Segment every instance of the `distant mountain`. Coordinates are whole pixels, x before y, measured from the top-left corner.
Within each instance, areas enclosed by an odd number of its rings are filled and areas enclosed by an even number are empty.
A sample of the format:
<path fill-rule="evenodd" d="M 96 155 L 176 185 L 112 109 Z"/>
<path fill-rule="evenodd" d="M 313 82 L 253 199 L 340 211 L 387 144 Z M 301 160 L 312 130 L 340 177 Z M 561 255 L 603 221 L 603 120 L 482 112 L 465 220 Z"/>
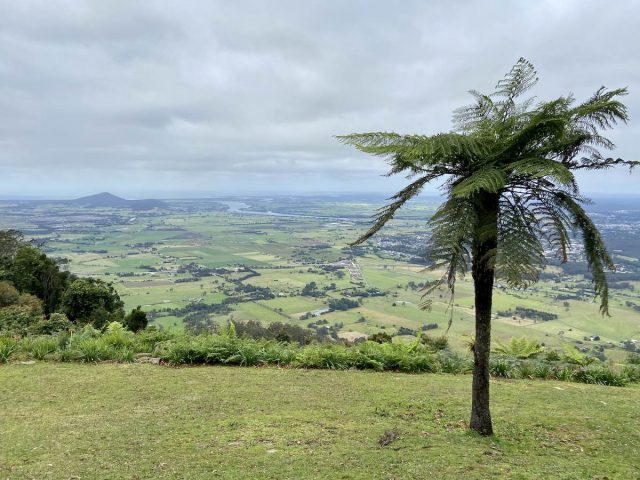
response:
<path fill-rule="evenodd" d="M 122 198 L 107 192 L 103 192 L 98 194 L 79 198 L 68 202 L 79 206 L 97 208 L 128 208 L 136 210 L 150 210 L 156 208 L 167 208 L 168 206 L 165 202 L 153 199 L 129 200 Z"/>

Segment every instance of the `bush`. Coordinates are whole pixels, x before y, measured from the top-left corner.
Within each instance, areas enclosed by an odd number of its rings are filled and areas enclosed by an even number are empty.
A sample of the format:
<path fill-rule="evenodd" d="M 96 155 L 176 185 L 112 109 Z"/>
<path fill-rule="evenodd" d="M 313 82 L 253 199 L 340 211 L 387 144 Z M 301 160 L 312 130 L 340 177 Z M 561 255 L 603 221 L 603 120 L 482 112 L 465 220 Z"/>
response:
<path fill-rule="evenodd" d="M 385 343 L 391 343 L 392 341 L 392 336 L 385 332 L 378 332 L 376 333 L 371 335 L 366 339 L 369 341 L 375 342 L 380 344 Z"/>
<path fill-rule="evenodd" d="M 494 350 L 496 353 L 507 356 L 522 359 L 531 358 L 544 351 L 544 348 L 536 341 L 529 341 L 525 336 L 518 338 L 511 338 L 509 344 L 504 344 L 499 341 L 496 342 L 498 346 Z"/>
<path fill-rule="evenodd" d="M 640 382 L 640 365 L 631 364 L 633 365 L 625 365 L 622 370 L 623 375 L 627 377 L 630 382 Z"/>
<path fill-rule="evenodd" d="M 605 365 L 590 365 L 580 368 L 574 372 L 574 379 L 577 381 L 589 384 L 596 384 L 614 386 L 625 386 L 629 381 L 627 377 L 622 373 L 617 372 Z"/>
<path fill-rule="evenodd" d="M 48 335 L 71 330 L 74 326 L 64 313 L 52 313 L 48 319 L 43 318 L 29 328 L 29 333 L 39 335 Z"/>
<path fill-rule="evenodd" d="M 141 306 L 138 306 L 129 313 L 124 319 L 124 324 L 130 331 L 137 332 L 146 328 L 148 324 L 147 313 L 141 310 Z"/>
<path fill-rule="evenodd" d="M 427 334 L 423 334 L 420 338 L 422 343 L 430 349 L 434 351 L 440 351 L 446 349 L 448 346 L 448 337 L 444 336 L 433 337 Z"/>
<path fill-rule="evenodd" d="M 19 297 L 19 293 L 17 289 L 10 283 L 5 281 L 0 281 L 0 308 L 12 305 L 18 302 Z"/>
<path fill-rule="evenodd" d="M 628 364 L 633 365 L 640 365 L 640 354 L 638 353 L 629 353 L 626 360 Z"/>
<path fill-rule="evenodd" d="M 18 346 L 16 340 L 10 337 L 0 337 L 0 363 L 7 363 L 9 359 Z"/>
<path fill-rule="evenodd" d="M 454 352 L 446 351 L 440 351 L 437 356 L 440 366 L 440 370 L 442 373 L 455 374 L 463 374 L 472 371 L 473 367 L 472 361 Z"/>
<path fill-rule="evenodd" d="M 524 361 L 517 364 L 516 368 L 517 374 L 520 378 L 533 379 L 536 375 L 536 370 L 537 370 L 536 366 L 533 362 L 529 361 Z"/>
<path fill-rule="evenodd" d="M 568 382 L 575 381 L 575 371 L 573 367 L 566 365 L 562 365 L 556 366 L 553 370 L 553 376 L 558 380 Z"/>
<path fill-rule="evenodd" d="M 510 378 L 514 378 L 516 372 L 513 363 L 506 359 L 498 357 L 490 361 L 490 365 L 489 369 L 491 375 L 495 377 Z"/>
<path fill-rule="evenodd" d="M 58 347 L 58 343 L 56 339 L 52 337 L 48 337 L 37 337 L 30 340 L 32 341 L 23 343 L 23 350 L 36 360 L 44 360 L 46 356 L 56 351 Z"/>
<path fill-rule="evenodd" d="M 34 310 L 33 305 L 22 305 L 16 304 L 4 308 L 0 308 L 0 333 L 16 335 L 26 335 L 33 326 L 44 320 L 42 313 Z"/>

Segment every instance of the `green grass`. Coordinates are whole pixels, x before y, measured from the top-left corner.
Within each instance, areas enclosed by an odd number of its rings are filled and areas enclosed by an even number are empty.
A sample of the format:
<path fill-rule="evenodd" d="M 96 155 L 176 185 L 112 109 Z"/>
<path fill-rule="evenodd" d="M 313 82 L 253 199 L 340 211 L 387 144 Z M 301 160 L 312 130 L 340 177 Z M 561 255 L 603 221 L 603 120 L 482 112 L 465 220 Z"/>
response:
<path fill-rule="evenodd" d="M 640 474 L 639 387 L 615 388 L 546 381 L 492 381 L 495 438 L 480 438 L 465 429 L 469 410 L 470 377 L 464 376 L 223 367 L 169 368 L 138 364 L 110 365 L 40 364 L 0 366 L 0 392 L 2 444 L 0 451 L 0 477 L 15 479 L 40 478 L 99 478 L 103 479 L 166 478 L 176 479 L 245 478 L 337 478 L 350 479 L 487 478 L 532 479 L 637 478 Z M 377 443 L 381 435 L 395 428 L 400 438 L 384 448 Z"/>

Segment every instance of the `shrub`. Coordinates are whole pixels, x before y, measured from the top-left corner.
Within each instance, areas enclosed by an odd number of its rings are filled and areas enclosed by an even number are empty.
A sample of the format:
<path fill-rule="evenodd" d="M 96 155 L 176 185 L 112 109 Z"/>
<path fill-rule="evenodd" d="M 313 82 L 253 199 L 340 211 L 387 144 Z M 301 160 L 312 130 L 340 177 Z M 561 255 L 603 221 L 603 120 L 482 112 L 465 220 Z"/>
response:
<path fill-rule="evenodd" d="M 627 358 L 626 361 L 628 364 L 635 365 L 640 365 L 640 354 L 638 353 L 632 353 L 634 352 L 627 354 Z"/>
<path fill-rule="evenodd" d="M 553 370 L 553 376 L 558 380 L 568 382 L 574 381 L 575 371 L 571 366 L 567 365 L 558 365 Z"/>
<path fill-rule="evenodd" d="M 78 353 L 78 358 L 85 363 L 94 363 L 103 360 L 114 359 L 114 353 L 102 338 L 88 338 L 82 340 L 75 346 Z"/>
<path fill-rule="evenodd" d="M 529 361 L 522 361 L 517 364 L 516 369 L 517 375 L 521 378 L 533 379 L 536 375 L 536 366 L 533 362 Z"/>
<path fill-rule="evenodd" d="M 580 382 L 591 384 L 596 384 L 614 386 L 625 386 L 628 382 L 628 378 L 623 374 L 615 371 L 610 367 L 603 365 L 590 365 L 579 368 L 574 374 L 574 379 Z"/>
<path fill-rule="evenodd" d="M 18 302 L 19 297 L 19 293 L 17 289 L 10 283 L 5 281 L 0 281 L 0 308 L 12 305 Z"/>
<path fill-rule="evenodd" d="M 536 365 L 534 374 L 536 378 L 545 379 L 549 379 L 553 377 L 553 370 L 551 366 L 549 364 L 545 363 L 540 363 Z"/>
<path fill-rule="evenodd" d="M 48 335 L 71 330 L 74 326 L 66 316 L 65 314 L 59 313 L 52 313 L 48 319 L 43 318 L 29 328 L 29 333 L 40 335 Z"/>
<path fill-rule="evenodd" d="M 430 349 L 434 351 L 440 351 L 446 349 L 448 346 L 448 337 L 444 336 L 433 337 L 427 334 L 422 334 L 420 338 L 422 343 Z"/>
<path fill-rule="evenodd" d="M 437 356 L 440 367 L 441 373 L 458 374 L 468 373 L 473 369 L 472 361 L 454 352 L 446 351 L 440 351 Z"/>
<path fill-rule="evenodd" d="M 24 305 L 16 304 L 4 308 L 0 308 L 0 333 L 20 335 L 26 335 L 32 326 L 43 320 L 42 313 L 33 308 L 33 305 Z"/>
<path fill-rule="evenodd" d="M 559 353 L 555 350 L 550 350 L 545 353 L 545 357 L 546 361 L 554 362 L 555 361 L 560 361 L 561 358 Z"/>
<path fill-rule="evenodd" d="M 146 328 L 148 324 L 147 313 L 141 310 L 141 306 L 138 306 L 129 313 L 124 319 L 124 323 L 127 328 L 133 332 L 137 332 Z"/>
<path fill-rule="evenodd" d="M 10 337 L 0 337 L 0 363 L 7 363 L 9 359 L 18 346 L 16 340 Z"/>
<path fill-rule="evenodd" d="M 44 360 L 47 355 L 54 352 L 58 348 L 58 343 L 56 339 L 51 337 L 37 337 L 28 342 L 24 342 L 23 347 L 27 353 L 28 353 L 34 358 L 38 360 Z"/>
<path fill-rule="evenodd" d="M 531 358 L 544 351 L 544 348 L 537 341 L 529 341 L 525 336 L 518 338 L 511 338 L 509 344 L 504 344 L 499 341 L 496 342 L 498 346 L 494 350 L 496 353 L 516 358 L 523 359 Z"/>
<path fill-rule="evenodd" d="M 491 375 L 495 377 L 510 378 L 514 378 L 515 369 L 513 363 L 504 358 L 499 358 L 491 359 L 489 369 Z"/>
<path fill-rule="evenodd" d="M 370 335 L 367 339 L 367 340 L 381 344 L 384 343 L 391 343 L 392 341 L 392 336 L 385 332 L 377 332 L 377 333 Z"/>
<path fill-rule="evenodd" d="M 627 377 L 630 382 L 640 382 L 640 365 L 631 364 L 633 365 L 625 365 L 622 370 L 622 373 Z"/>

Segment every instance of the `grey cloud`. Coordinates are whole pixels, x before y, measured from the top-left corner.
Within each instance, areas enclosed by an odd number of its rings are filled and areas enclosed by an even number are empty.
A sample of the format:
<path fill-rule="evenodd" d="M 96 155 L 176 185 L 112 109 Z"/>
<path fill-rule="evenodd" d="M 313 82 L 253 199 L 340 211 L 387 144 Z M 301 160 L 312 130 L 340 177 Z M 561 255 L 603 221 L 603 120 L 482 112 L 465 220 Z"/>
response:
<path fill-rule="evenodd" d="M 601 86 L 628 86 L 632 123 L 639 111 L 640 4 L 636 2 L 556 1 L 439 2 L 321 1 L 201 1 L 167 2 L 25 1 L 0 3 L 0 161 L 4 173 L 0 179 L 0 195 L 29 194 L 73 195 L 111 189 L 127 195 L 276 190 L 350 191 L 392 191 L 404 181 L 379 177 L 385 170 L 384 161 L 362 155 L 337 143 L 333 135 L 356 131 L 393 130 L 405 133 L 433 133 L 450 129 L 451 110 L 469 101 L 467 89 L 489 90 L 520 55 L 535 63 L 542 80 L 535 93 L 544 99 L 573 91 L 580 99 Z M 637 124 L 633 123 L 612 133 L 619 156 L 640 159 Z M 616 171 L 610 177 L 618 192 L 634 192 L 639 175 Z M 593 176 L 584 177 L 585 191 L 601 191 L 606 187 Z"/>

